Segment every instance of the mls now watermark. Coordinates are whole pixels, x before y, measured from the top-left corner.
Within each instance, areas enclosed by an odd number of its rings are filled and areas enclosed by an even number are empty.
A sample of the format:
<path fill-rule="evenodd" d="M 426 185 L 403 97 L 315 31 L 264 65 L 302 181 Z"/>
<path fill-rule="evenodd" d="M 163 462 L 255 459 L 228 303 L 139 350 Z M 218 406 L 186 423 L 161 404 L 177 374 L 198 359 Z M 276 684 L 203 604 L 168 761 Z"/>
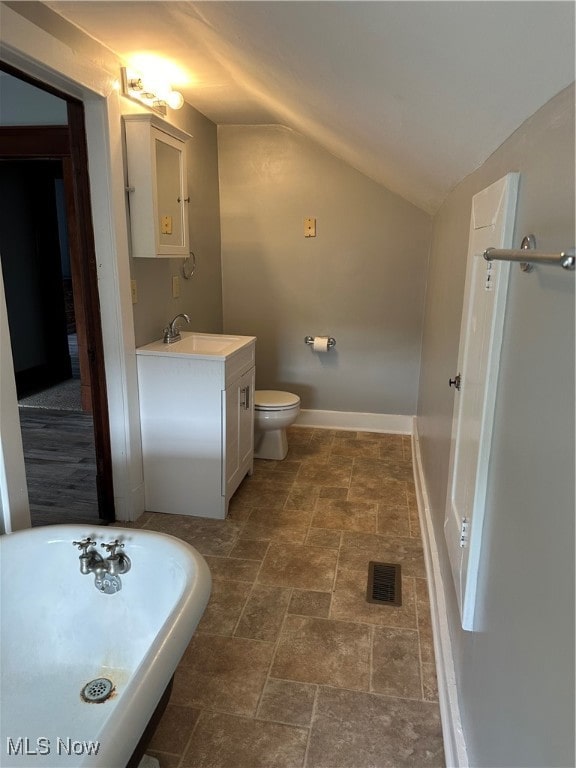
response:
<path fill-rule="evenodd" d="M 35 739 L 31 739 L 27 737 L 21 737 L 15 738 L 7 737 L 7 742 L 6 747 L 8 755 L 36 756 L 46 756 L 54 753 L 58 755 L 69 756 L 97 755 L 101 744 L 97 741 L 82 741 L 69 738 L 62 738 L 50 739 L 46 737 L 39 737 Z"/>

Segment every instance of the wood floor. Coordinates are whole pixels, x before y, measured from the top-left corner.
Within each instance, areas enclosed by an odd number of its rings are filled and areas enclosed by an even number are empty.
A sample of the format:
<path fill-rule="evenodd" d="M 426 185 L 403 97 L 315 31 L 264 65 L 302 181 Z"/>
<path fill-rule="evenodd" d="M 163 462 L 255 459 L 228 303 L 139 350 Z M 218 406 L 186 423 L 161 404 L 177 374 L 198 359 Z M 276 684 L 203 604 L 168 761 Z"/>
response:
<path fill-rule="evenodd" d="M 99 517 L 96 487 L 96 468 L 92 416 L 81 412 L 35 408 L 19 408 L 32 526 L 47 525 L 61 523 L 76 523 L 103 524 Z"/>

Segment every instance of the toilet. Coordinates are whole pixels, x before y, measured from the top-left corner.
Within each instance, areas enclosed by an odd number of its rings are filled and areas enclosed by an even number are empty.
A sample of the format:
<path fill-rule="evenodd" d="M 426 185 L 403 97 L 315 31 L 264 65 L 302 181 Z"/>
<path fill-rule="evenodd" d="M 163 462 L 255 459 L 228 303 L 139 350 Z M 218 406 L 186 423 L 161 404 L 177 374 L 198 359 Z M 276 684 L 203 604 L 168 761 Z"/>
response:
<path fill-rule="evenodd" d="M 254 394 L 254 457 L 261 459 L 283 460 L 286 456 L 288 451 L 286 428 L 295 422 L 300 409 L 300 398 L 296 395 L 285 391 L 265 390 L 256 390 Z"/>

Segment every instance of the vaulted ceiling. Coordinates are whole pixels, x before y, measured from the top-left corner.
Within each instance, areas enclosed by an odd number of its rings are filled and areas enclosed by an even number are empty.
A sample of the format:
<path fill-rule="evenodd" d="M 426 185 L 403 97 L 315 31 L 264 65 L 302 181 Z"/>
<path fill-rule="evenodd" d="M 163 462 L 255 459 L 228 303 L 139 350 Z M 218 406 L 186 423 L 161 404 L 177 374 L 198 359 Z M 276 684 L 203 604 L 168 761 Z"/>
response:
<path fill-rule="evenodd" d="M 160 57 L 176 67 L 172 79 L 189 103 L 218 124 L 281 123 L 303 133 L 360 171 L 430 213 L 435 211 L 451 188 L 482 163 L 523 121 L 574 79 L 574 3 L 518 1 L 351 1 L 239 2 L 47 2 L 51 8 L 130 63 L 143 55 Z"/>

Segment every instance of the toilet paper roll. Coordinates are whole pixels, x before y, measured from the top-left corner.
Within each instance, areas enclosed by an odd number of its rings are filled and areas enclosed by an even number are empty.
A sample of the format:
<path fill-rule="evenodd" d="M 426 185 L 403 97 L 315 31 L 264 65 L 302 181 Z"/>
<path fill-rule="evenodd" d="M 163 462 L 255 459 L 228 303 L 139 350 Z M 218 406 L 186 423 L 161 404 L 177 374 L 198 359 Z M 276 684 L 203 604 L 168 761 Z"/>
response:
<path fill-rule="evenodd" d="M 313 350 L 320 353 L 328 351 L 328 341 L 329 337 L 325 336 L 315 336 L 313 343 Z"/>

